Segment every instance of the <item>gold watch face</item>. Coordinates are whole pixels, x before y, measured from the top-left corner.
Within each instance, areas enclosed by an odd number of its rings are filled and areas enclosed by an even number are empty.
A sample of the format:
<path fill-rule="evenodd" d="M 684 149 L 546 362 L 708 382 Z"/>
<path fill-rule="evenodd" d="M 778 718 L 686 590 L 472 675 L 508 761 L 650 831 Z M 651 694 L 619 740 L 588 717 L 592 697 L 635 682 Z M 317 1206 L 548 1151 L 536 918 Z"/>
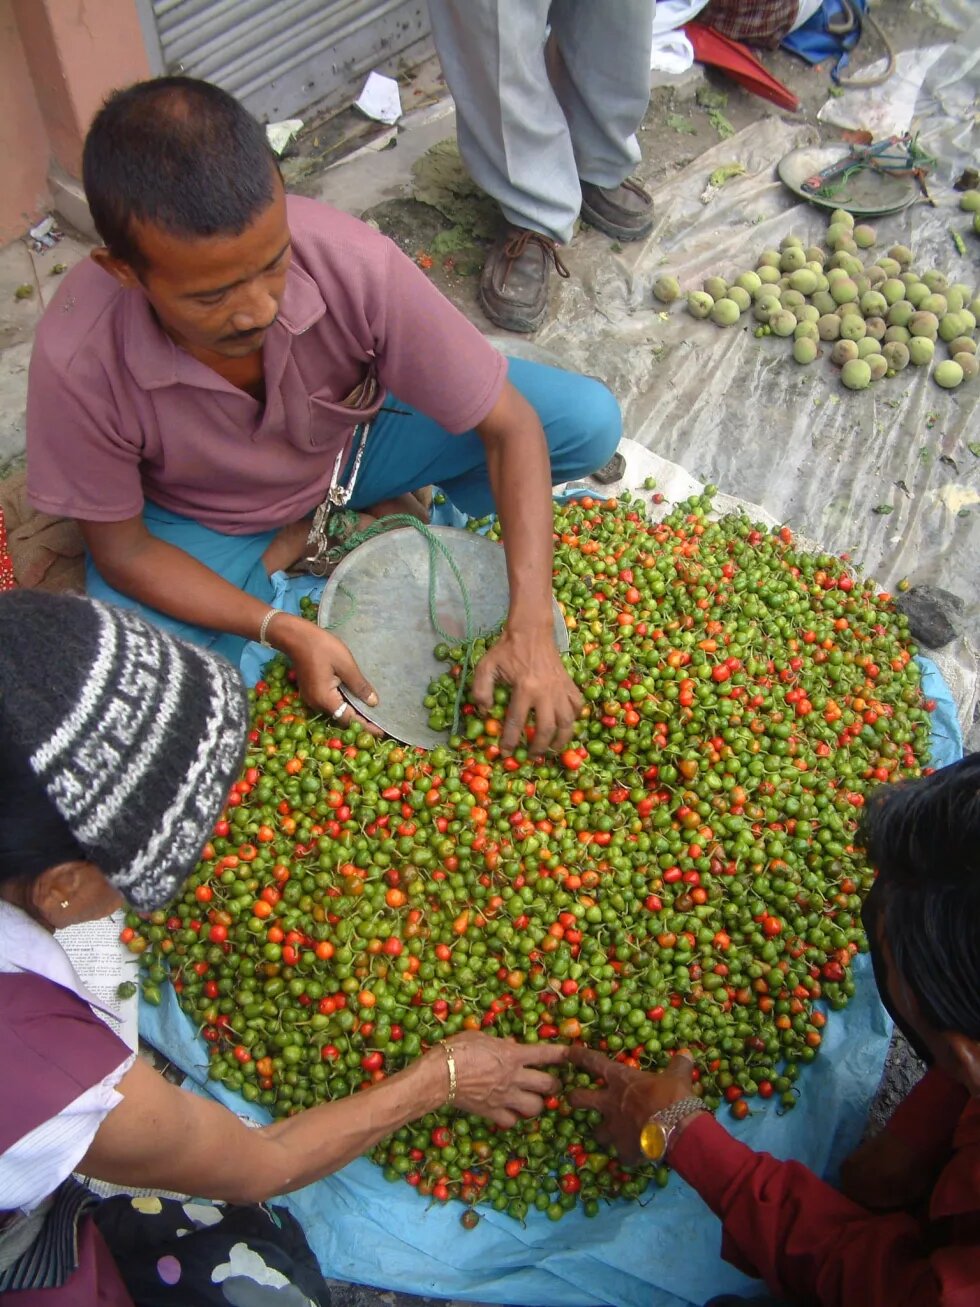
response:
<path fill-rule="evenodd" d="M 658 1122 L 650 1120 L 646 1123 L 640 1134 L 640 1147 L 645 1157 L 652 1161 L 659 1161 L 663 1156 L 666 1149 L 667 1137 L 663 1126 Z"/>

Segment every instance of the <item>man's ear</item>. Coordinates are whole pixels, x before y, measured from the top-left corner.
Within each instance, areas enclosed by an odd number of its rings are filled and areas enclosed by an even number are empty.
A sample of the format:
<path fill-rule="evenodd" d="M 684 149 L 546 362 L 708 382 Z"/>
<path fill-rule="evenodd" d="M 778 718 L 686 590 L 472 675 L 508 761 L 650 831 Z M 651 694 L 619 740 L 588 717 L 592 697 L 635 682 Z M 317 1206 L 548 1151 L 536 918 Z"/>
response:
<path fill-rule="evenodd" d="M 100 246 L 90 252 L 90 256 L 97 265 L 115 279 L 122 287 L 128 289 L 135 288 L 140 285 L 140 281 L 136 273 L 128 263 L 113 256 L 106 246 Z"/>
<path fill-rule="evenodd" d="M 980 1097 L 980 1043 L 961 1033 L 953 1032 L 943 1036 L 955 1069 L 956 1078 L 965 1086 L 973 1097 Z"/>

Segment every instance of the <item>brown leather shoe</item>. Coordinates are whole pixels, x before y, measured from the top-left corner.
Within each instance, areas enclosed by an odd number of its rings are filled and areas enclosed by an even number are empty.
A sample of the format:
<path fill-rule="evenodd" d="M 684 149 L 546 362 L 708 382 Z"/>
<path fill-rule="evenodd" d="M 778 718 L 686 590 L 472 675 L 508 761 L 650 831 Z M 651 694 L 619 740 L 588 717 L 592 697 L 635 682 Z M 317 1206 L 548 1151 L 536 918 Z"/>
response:
<path fill-rule="evenodd" d="M 633 178 L 628 178 L 616 188 L 603 188 L 587 182 L 581 182 L 582 199 L 581 216 L 586 222 L 613 238 L 622 241 L 638 240 L 647 235 L 653 227 L 654 217 L 651 195 Z"/>
<path fill-rule="evenodd" d="M 547 310 L 549 280 L 552 265 L 561 277 L 567 278 L 569 274 L 557 251 L 557 243 L 551 238 L 536 231 L 510 225 L 495 241 L 488 254 L 481 277 L 479 292 L 480 303 L 487 317 L 497 326 L 514 332 L 531 332 L 538 328 Z"/>

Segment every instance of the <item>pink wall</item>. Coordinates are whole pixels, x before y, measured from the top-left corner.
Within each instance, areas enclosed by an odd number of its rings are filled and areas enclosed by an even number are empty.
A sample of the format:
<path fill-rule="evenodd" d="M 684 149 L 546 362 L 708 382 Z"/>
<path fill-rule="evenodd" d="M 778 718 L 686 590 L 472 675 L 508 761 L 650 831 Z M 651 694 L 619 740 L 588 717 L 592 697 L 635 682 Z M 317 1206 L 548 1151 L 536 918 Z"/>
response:
<path fill-rule="evenodd" d="M 47 128 L 53 157 L 72 175 L 79 176 L 82 145 L 87 125 L 108 91 L 148 76 L 150 72 L 134 0 L 12 0 L 35 91 Z"/>
<path fill-rule="evenodd" d="M 81 152 L 87 126 L 108 91 L 151 75 L 134 0 L 0 0 L 0 246 L 21 235 L 28 224 L 36 220 L 51 202 L 46 181 L 52 160 L 74 178 L 80 177 Z"/>
<path fill-rule="evenodd" d="M 15 20 L 11 0 L 0 0 L 0 156 L 3 172 L 0 188 L 0 246 L 22 234 L 26 227 L 40 216 L 46 205 L 49 149 L 44 123 L 27 68 L 25 54 Z"/>

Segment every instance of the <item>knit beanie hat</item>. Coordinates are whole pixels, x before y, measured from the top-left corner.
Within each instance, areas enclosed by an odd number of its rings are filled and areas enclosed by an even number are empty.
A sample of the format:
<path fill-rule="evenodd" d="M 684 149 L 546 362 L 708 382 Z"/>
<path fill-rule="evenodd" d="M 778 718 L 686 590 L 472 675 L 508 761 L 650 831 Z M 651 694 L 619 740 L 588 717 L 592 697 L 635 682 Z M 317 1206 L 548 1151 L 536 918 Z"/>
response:
<path fill-rule="evenodd" d="M 247 700 L 239 675 L 226 660 L 172 637 L 130 612 L 79 597 L 22 590 L 0 595 L 0 751 L 21 755 L 80 849 L 135 908 L 148 909 L 170 901 L 191 872 L 241 766 L 246 742 Z"/>

